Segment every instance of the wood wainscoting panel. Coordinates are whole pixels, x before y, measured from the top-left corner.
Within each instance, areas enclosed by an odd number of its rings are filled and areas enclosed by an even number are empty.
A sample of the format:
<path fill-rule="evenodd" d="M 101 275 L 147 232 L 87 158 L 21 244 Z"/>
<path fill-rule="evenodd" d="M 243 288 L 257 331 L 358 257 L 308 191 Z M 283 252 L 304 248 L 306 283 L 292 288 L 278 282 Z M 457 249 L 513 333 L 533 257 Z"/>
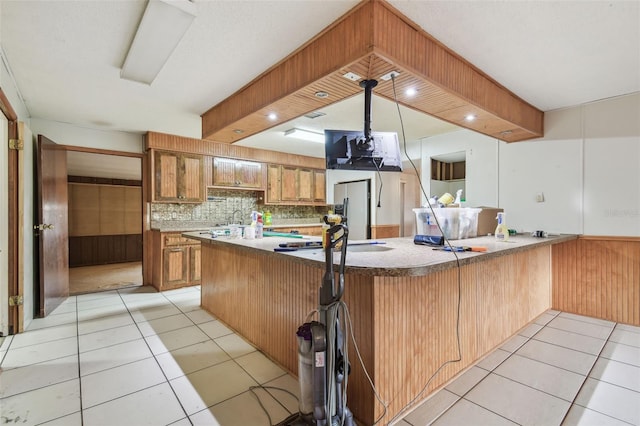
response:
<path fill-rule="evenodd" d="M 371 225 L 371 238 L 374 239 L 391 238 L 395 238 L 400 236 L 400 225 Z"/>
<path fill-rule="evenodd" d="M 617 322 L 640 326 L 640 238 L 592 237 L 582 237 L 578 239 L 553 246 L 553 308 L 559 310 Z"/>

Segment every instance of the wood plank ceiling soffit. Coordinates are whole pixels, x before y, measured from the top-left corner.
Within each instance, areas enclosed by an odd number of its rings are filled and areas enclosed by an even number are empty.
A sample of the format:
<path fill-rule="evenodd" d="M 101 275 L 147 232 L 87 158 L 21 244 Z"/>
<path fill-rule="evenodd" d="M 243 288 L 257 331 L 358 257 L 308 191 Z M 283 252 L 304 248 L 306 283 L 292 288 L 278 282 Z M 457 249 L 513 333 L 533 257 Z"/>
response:
<path fill-rule="evenodd" d="M 435 39 L 383 0 L 370 0 L 360 4 L 296 51 L 231 96 L 202 114 L 202 137 L 209 140 L 232 143 L 308 113 L 364 92 L 358 82 L 345 78 L 344 74 L 351 72 L 364 78 L 379 80 L 373 94 L 393 100 L 393 81 L 383 81 L 380 77 L 392 71 L 401 73 L 394 81 L 400 104 L 443 120 L 507 142 L 516 142 L 543 136 L 543 113 L 521 99 Z M 405 95 L 405 88 L 415 87 L 419 94 L 410 98 Z M 273 122 L 266 116 L 274 111 L 279 117 Z M 316 92 L 325 92 L 330 95 L 324 99 L 316 96 Z M 470 113 L 477 118 L 470 123 L 464 119 Z"/>

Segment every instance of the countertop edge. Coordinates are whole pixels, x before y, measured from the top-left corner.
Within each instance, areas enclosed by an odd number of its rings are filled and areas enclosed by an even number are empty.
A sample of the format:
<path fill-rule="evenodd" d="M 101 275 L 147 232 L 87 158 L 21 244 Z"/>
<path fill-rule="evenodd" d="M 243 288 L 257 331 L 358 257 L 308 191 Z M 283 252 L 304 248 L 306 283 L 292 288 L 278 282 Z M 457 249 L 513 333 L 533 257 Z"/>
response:
<path fill-rule="evenodd" d="M 486 252 L 470 252 L 458 253 L 457 259 L 453 257 L 451 253 L 447 252 L 448 259 L 432 261 L 422 264 L 393 267 L 380 267 L 349 264 L 349 257 L 347 260 L 346 273 L 374 276 L 421 276 L 454 268 L 459 265 L 464 266 L 549 245 L 557 244 L 577 239 L 579 235 L 571 234 L 562 234 L 546 238 L 537 238 L 527 237 L 527 244 L 513 247 L 502 247 L 498 250 Z M 308 253 L 304 250 L 296 252 L 275 252 L 272 248 L 283 242 L 298 242 L 289 238 L 270 237 L 260 240 L 251 240 L 220 238 L 213 238 L 209 235 L 201 235 L 187 232 L 182 234 L 183 237 L 195 239 L 206 244 L 232 246 L 241 252 L 259 252 L 264 255 L 276 257 L 282 259 L 283 255 L 293 262 L 317 268 L 324 268 L 324 254 L 319 249 L 316 253 L 322 253 L 316 258 L 309 258 Z M 471 245 L 479 239 L 456 240 L 453 245 Z M 398 241 L 402 239 L 381 239 L 377 241 L 388 242 Z M 267 248 L 261 241 L 268 241 L 274 243 Z M 418 250 L 429 250 L 427 246 L 416 246 Z M 339 256 L 334 256 L 334 261 L 339 263 Z M 255 244 L 260 244 L 264 247 L 256 247 Z M 375 253 L 379 256 L 383 253 Z"/>

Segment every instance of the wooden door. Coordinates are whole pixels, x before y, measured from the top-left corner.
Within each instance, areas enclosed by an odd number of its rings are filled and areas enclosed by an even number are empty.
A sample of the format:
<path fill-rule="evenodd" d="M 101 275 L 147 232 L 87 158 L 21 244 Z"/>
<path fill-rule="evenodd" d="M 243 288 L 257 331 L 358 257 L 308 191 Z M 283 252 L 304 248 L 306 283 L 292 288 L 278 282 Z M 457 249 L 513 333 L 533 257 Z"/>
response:
<path fill-rule="evenodd" d="M 314 201 L 324 203 L 326 199 L 326 183 L 325 181 L 326 175 L 324 170 L 314 170 Z"/>
<path fill-rule="evenodd" d="M 154 175 L 155 187 L 153 193 L 154 196 L 153 201 L 178 201 L 178 154 L 165 152 L 160 152 L 156 151 L 154 154 Z"/>
<path fill-rule="evenodd" d="M 263 188 L 263 181 L 262 176 L 263 172 L 261 163 L 250 162 L 244 161 L 239 161 L 236 166 L 236 177 L 242 187 L 249 188 Z"/>
<path fill-rule="evenodd" d="M 281 201 L 281 166 L 277 165 L 269 164 L 267 167 L 267 203 L 273 203 Z"/>
<path fill-rule="evenodd" d="M 39 295 L 39 316 L 45 316 L 52 312 L 57 306 L 69 296 L 68 247 L 68 198 L 67 175 L 67 154 L 65 149 L 42 135 L 38 135 L 38 151 L 37 162 L 38 184 L 38 207 L 39 229 L 35 230 L 39 241 L 40 290 Z"/>
<path fill-rule="evenodd" d="M 220 186 L 233 186 L 237 185 L 236 172 L 236 161 L 234 160 L 223 158 L 214 158 L 213 163 L 213 185 Z"/>
<path fill-rule="evenodd" d="M 313 193 L 314 195 L 313 186 L 313 171 L 309 169 L 298 169 L 298 200 L 303 201 L 313 201 Z"/>
<path fill-rule="evenodd" d="M 189 250 L 189 246 L 179 246 L 175 247 L 170 247 L 163 249 L 163 274 L 162 287 L 166 286 L 169 287 L 186 283 L 189 278 L 188 274 L 189 274 L 188 264 L 189 260 L 188 254 Z"/>
<path fill-rule="evenodd" d="M 298 201 L 298 168 L 286 166 L 281 166 L 281 197 L 282 201 Z"/>

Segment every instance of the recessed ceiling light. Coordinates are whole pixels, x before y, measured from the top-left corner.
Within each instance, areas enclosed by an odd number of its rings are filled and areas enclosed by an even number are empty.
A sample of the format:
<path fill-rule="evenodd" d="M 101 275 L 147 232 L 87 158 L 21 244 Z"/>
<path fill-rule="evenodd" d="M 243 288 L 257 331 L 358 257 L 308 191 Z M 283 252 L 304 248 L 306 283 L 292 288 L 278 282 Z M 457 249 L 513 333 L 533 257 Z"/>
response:
<path fill-rule="evenodd" d="M 409 88 L 407 89 L 406 89 L 405 93 L 407 96 L 412 97 L 416 95 L 417 94 L 417 90 L 414 88 Z"/>
<path fill-rule="evenodd" d="M 311 112 L 304 115 L 304 117 L 306 117 L 310 119 L 314 119 L 326 115 L 325 113 L 318 111 L 313 111 L 315 112 Z"/>
<path fill-rule="evenodd" d="M 277 114 L 272 112 L 268 114 L 268 118 L 273 121 L 277 120 L 278 117 Z"/>
<path fill-rule="evenodd" d="M 352 72 L 348 72 L 344 74 L 343 77 L 352 81 L 357 81 L 361 79 L 362 77 Z"/>
<path fill-rule="evenodd" d="M 465 116 L 465 120 L 469 122 L 474 121 L 476 119 L 476 115 L 472 114 L 469 114 Z"/>
<path fill-rule="evenodd" d="M 241 129 L 234 129 L 233 132 L 237 134 L 241 134 L 245 131 Z"/>
<path fill-rule="evenodd" d="M 314 93 L 317 98 L 324 99 L 329 97 L 329 93 L 328 93 L 324 91 L 318 91 Z"/>

